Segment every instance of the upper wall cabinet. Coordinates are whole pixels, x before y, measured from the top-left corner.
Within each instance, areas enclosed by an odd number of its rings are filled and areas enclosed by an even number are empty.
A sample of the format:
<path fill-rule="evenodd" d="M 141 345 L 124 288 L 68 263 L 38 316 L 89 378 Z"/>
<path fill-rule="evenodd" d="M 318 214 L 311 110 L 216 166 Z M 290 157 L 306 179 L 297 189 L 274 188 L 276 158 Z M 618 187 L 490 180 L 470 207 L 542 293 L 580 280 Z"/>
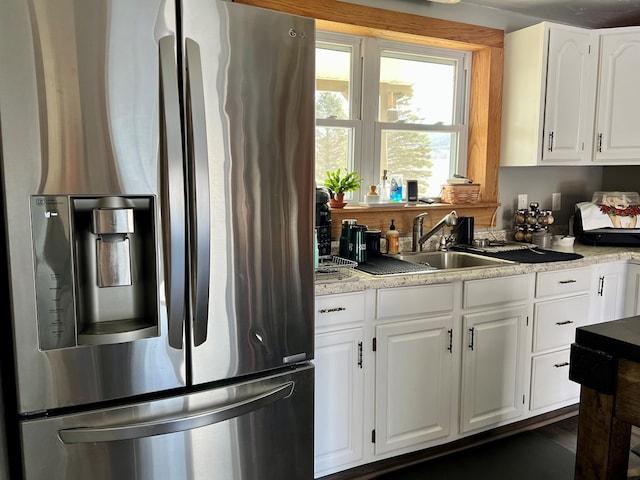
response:
<path fill-rule="evenodd" d="M 501 166 L 562 165 L 627 165 L 640 164 L 640 97 L 637 92 L 637 86 L 640 82 L 640 28 L 630 27 L 590 30 L 544 22 L 506 35 L 505 48 L 501 151 Z"/>
<path fill-rule="evenodd" d="M 590 163 L 592 151 L 595 85 L 595 68 L 590 47 L 592 35 L 589 30 L 544 22 L 506 35 L 504 47 L 504 68 L 501 140 L 501 166 L 566 165 L 582 165 Z"/>
<path fill-rule="evenodd" d="M 640 164 L 640 95 L 638 91 L 640 82 L 640 28 L 632 27 L 599 30 L 600 56 L 597 107 L 594 144 L 594 162 L 601 164 Z"/>

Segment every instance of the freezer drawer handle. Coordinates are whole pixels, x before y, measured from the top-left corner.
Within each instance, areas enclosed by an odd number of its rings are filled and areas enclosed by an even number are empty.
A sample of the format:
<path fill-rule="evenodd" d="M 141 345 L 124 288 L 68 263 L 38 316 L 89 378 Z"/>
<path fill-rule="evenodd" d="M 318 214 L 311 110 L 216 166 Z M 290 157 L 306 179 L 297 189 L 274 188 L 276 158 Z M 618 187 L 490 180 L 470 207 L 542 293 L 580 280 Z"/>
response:
<path fill-rule="evenodd" d="M 253 411 L 288 397 L 294 392 L 294 382 L 289 381 L 270 390 L 253 397 L 236 402 L 225 406 L 208 409 L 189 416 L 171 417 L 151 421 L 96 427 L 81 427 L 59 430 L 59 438 L 66 444 L 103 442 L 136 439 L 190 430 L 224 421 L 247 414 Z"/>

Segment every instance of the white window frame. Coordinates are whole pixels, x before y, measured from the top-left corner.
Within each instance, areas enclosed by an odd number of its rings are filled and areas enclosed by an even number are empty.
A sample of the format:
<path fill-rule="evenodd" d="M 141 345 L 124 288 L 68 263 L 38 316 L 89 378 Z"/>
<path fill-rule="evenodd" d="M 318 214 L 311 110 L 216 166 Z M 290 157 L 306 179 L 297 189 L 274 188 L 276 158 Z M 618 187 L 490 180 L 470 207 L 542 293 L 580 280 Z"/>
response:
<path fill-rule="evenodd" d="M 347 45 L 352 52 L 349 120 L 331 119 L 316 119 L 316 126 L 353 128 L 352 158 L 348 160 L 347 169 L 357 171 L 364 178 L 363 187 L 359 191 L 362 200 L 368 191 L 367 185 L 380 183 L 382 174 L 380 168 L 382 130 L 411 131 L 437 131 L 454 133 L 458 135 L 457 153 L 452 146 L 452 153 L 456 159 L 450 163 L 450 175 L 458 174 L 466 176 L 469 131 L 468 104 L 470 98 L 471 52 L 431 47 L 408 43 L 322 31 L 317 31 L 317 45 Z M 379 102 L 380 54 L 385 51 L 396 52 L 400 55 L 443 58 L 455 61 L 457 77 L 452 125 L 407 124 L 382 122 L 378 121 Z"/>

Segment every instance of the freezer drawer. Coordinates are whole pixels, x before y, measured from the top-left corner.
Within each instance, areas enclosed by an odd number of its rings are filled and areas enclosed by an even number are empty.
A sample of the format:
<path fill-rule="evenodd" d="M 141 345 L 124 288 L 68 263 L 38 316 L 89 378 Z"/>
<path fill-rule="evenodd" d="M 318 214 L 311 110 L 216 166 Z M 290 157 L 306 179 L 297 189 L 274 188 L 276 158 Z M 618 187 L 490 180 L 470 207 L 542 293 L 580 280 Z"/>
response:
<path fill-rule="evenodd" d="M 294 370 L 238 384 L 154 401 L 22 422 L 21 427 L 24 475 L 25 480 L 123 480 L 195 480 L 217 478 L 228 480 L 313 479 L 313 366 L 308 364 Z"/>

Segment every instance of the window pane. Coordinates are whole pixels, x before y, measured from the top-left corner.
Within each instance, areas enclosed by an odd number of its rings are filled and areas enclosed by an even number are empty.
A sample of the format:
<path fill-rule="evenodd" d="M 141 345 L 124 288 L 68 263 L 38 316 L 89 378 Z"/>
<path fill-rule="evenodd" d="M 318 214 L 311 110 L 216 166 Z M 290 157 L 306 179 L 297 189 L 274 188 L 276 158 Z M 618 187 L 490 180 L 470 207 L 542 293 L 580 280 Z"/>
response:
<path fill-rule="evenodd" d="M 315 161 L 316 161 L 315 170 L 316 182 L 319 187 L 325 182 L 326 171 L 333 171 L 339 168 L 351 170 L 352 158 L 353 128 L 327 127 L 316 127 L 316 144 Z"/>
<path fill-rule="evenodd" d="M 383 122 L 396 122 L 434 125 L 440 123 L 446 125 L 452 125 L 454 117 L 454 100 L 456 68 L 454 62 L 442 63 L 430 58 L 413 55 L 409 58 L 405 55 L 383 52 L 380 59 L 380 102 L 379 119 Z"/>
<path fill-rule="evenodd" d="M 351 57 L 351 50 L 345 46 L 343 50 L 319 47 L 316 51 L 316 118 L 329 119 L 327 118 L 350 119 Z"/>
<path fill-rule="evenodd" d="M 457 135 L 453 133 L 414 131 L 383 130 L 381 140 L 381 171 L 388 170 L 388 178 L 394 175 L 402 175 L 404 183 L 408 180 L 417 180 L 419 196 L 438 197 L 442 186 L 451 174 L 452 159 L 456 154 Z"/>

